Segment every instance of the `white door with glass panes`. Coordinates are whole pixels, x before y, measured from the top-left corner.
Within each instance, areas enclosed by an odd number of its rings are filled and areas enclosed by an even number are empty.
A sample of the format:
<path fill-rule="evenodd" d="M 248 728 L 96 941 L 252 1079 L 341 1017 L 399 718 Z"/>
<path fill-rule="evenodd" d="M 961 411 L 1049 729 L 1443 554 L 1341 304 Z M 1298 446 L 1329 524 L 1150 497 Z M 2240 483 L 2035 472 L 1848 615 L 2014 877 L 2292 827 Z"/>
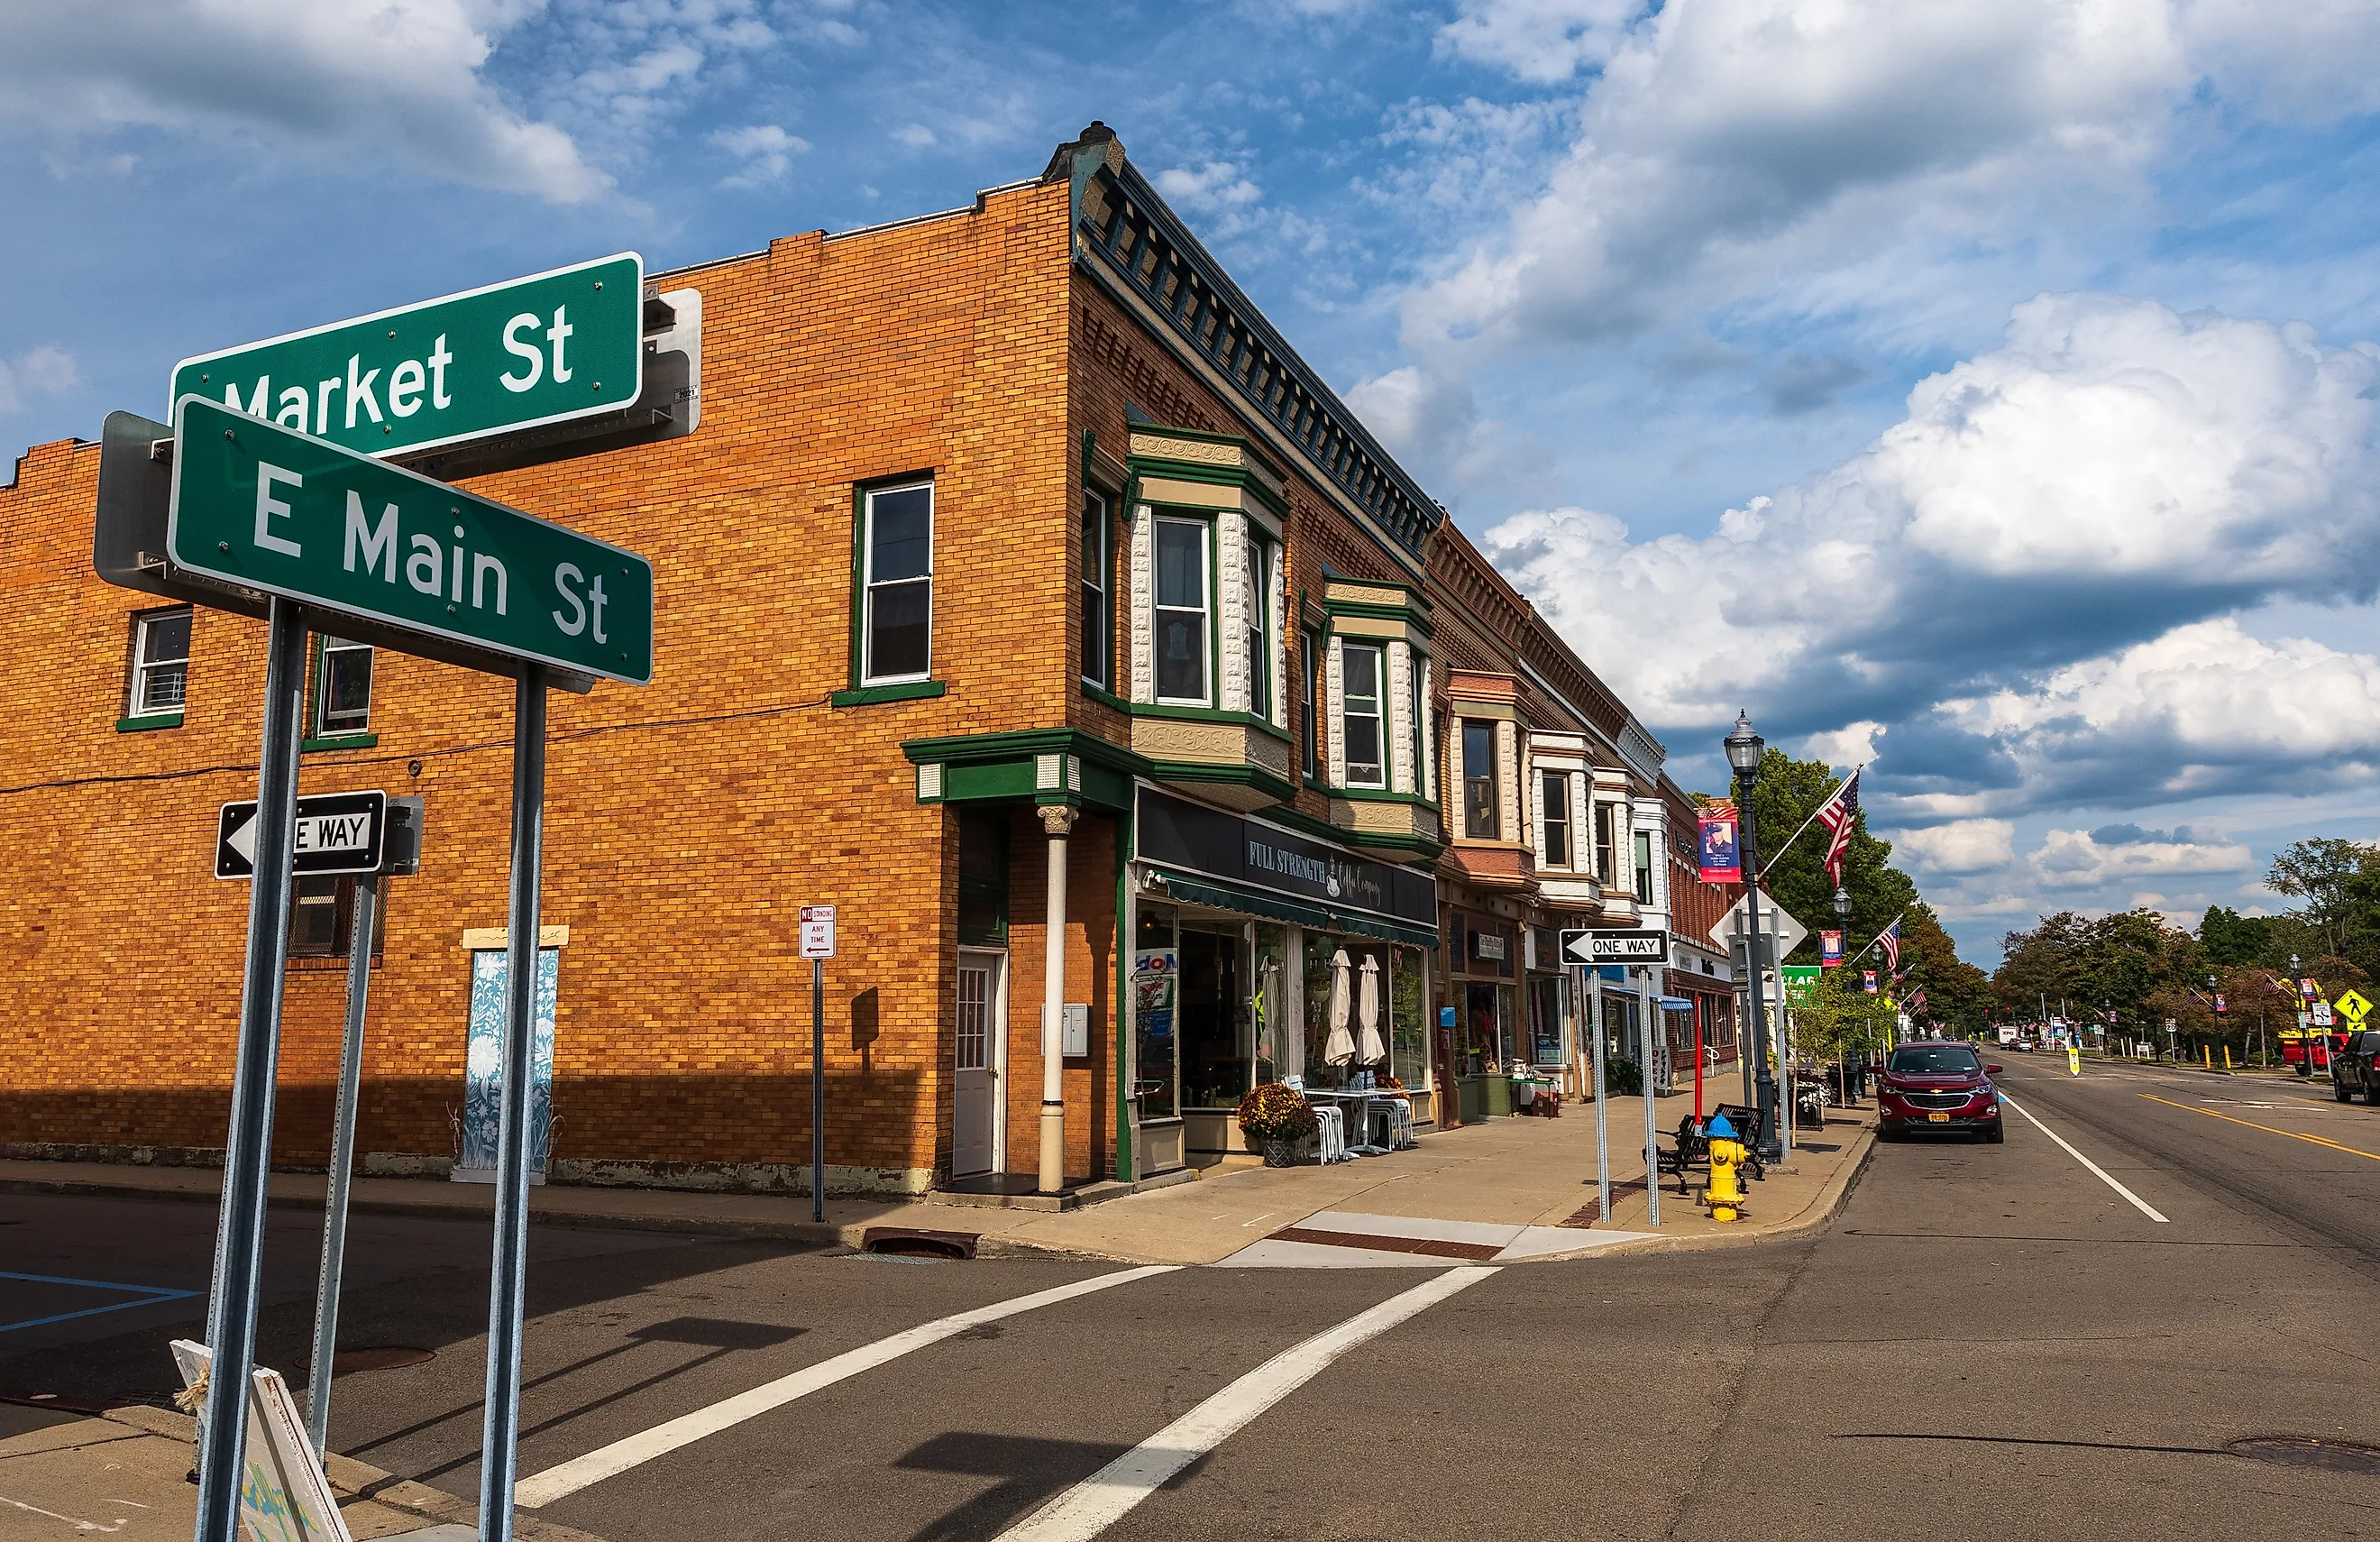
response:
<path fill-rule="evenodd" d="M 952 1172 L 954 1177 L 992 1172 L 1000 1167 L 1002 1100 L 999 1083 L 1005 1058 L 1005 954 L 962 951 L 958 960 L 955 1000 L 955 1070 Z"/>

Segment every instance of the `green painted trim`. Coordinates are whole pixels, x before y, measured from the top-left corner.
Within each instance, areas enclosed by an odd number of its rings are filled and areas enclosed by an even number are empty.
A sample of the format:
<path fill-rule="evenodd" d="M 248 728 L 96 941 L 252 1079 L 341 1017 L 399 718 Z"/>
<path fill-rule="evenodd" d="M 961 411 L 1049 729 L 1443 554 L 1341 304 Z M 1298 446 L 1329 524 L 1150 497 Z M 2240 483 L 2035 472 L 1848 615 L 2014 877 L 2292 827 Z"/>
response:
<path fill-rule="evenodd" d="M 130 733 L 176 728 L 183 726 L 184 715 L 179 712 L 121 717 L 115 722 L 115 731 L 119 733 Z"/>
<path fill-rule="evenodd" d="M 1285 743 L 1292 743 L 1292 734 L 1252 713 L 1220 709 L 1118 702 L 1134 716 L 1215 722 L 1257 729 Z"/>
<path fill-rule="evenodd" d="M 860 687 L 831 693 L 830 704 L 836 709 L 942 697 L 948 688 L 944 682 L 931 680 Z"/>
<path fill-rule="evenodd" d="M 1336 601 L 1326 599 L 1323 602 L 1326 613 L 1334 616 L 1350 616 L 1400 622 L 1413 627 L 1425 637 L 1434 637 L 1435 626 L 1412 607 L 1353 601 Z"/>
<path fill-rule="evenodd" d="M 1150 762 L 1127 748 L 1070 727 L 938 737 L 904 742 L 901 748 L 912 764 L 941 764 L 943 777 L 941 796 L 920 802 L 967 803 L 999 802 L 1062 803 L 1111 814 L 1130 806 L 1134 778 L 1146 773 Z M 1037 757 L 1050 753 L 1073 755 L 1081 764 L 1081 788 L 1042 788 L 1038 785 Z"/>
<path fill-rule="evenodd" d="M 375 747 L 379 738 L 373 732 L 361 734 L 310 736 L 303 739 L 299 747 L 301 752 L 349 750 Z"/>
<path fill-rule="evenodd" d="M 1173 480 L 1230 487 L 1247 492 L 1277 517 L 1285 520 L 1289 517 L 1289 503 L 1246 468 L 1219 466 L 1203 462 L 1182 461 L 1162 457 L 1135 455 L 1127 462 L 1136 479 L 1160 477 Z"/>
<path fill-rule="evenodd" d="M 1145 774 L 1149 761 L 1129 748 L 1074 728 L 1061 727 L 931 737 L 904 741 L 900 747 L 912 764 L 995 761 L 1055 751 L 1075 754 L 1085 759 L 1135 774 Z"/>
<path fill-rule="evenodd" d="M 1295 796 L 1295 785 L 1263 767 L 1244 763 L 1234 764 L 1160 759 L 1151 761 L 1148 774 L 1152 780 L 1183 783 L 1213 783 L 1248 785 L 1278 803 L 1287 803 Z"/>
<path fill-rule="evenodd" d="M 1396 850 L 1414 854 L 1398 859 L 1400 864 L 1427 869 L 1446 848 L 1443 843 L 1433 843 L 1421 836 L 1367 836 L 1357 838 L 1355 833 L 1290 807 L 1265 810 L 1265 820 L 1351 849 L 1366 848 Z"/>
<path fill-rule="evenodd" d="M 1087 699 L 1117 710 L 1130 713 L 1135 705 L 1108 690 L 1083 681 L 1080 693 Z"/>
<path fill-rule="evenodd" d="M 1131 1034 L 1137 1028 L 1131 974 L 1135 944 L 1131 925 L 1130 856 L 1134 842 L 1134 811 L 1129 805 L 1116 816 L 1115 860 L 1116 864 L 1114 926 L 1116 975 L 1115 1009 L 1111 1014 L 1115 1027 L 1115 1171 L 1119 1181 L 1135 1182 L 1136 1166 L 1131 1114 Z"/>
<path fill-rule="evenodd" d="M 1354 802 L 1397 803 L 1419 806 L 1437 811 L 1439 807 L 1434 800 L 1419 794 L 1382 789 L 1348 787 L 1326 789 L 1330 796 Z"/>
<path fill-rule="evenodd" d="M 864 641 L 866 500 L 867 485 L 856 481 L 852 486 L 852 533 L 848 673 L 847 684 L 850 693 L 856 693 L 861 686 Z"/>

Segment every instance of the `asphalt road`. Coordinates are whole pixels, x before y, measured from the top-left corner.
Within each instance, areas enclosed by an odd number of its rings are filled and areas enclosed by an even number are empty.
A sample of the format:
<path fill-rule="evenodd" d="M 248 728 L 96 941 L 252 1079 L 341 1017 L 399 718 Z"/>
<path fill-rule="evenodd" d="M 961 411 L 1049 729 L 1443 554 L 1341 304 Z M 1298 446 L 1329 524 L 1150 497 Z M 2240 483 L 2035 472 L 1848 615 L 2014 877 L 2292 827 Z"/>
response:
<path fill-rule="evenodd" d="M 2228 1443 L 2260 1438 L 2380 1445 L 2380 1368 L 2338 1346 L 2364 1341 L 2380 1266 L 2380 1111 L 2330 1104 L 2325 1087 L 2095 1066 L 2077 1082 L 2026 1056 L 2004 1078 L 2011 1098 L 2137 1197 L 2138 1207 L 2021 1116 L 2002 1147 L 1915 1140 L 1882 1147 L 1835 1225 L 1817 1238 L 1756 1247 L 1478 1271 L 1186 1269 L 1146 1275 L 962 1328 L 831 1381 L 820 1368 L 951 1315 L 1113 1276 L 1115 1265 L 1044 1258 L 930 1263 L 859 1258 L 748 1243 L 540 1229 L 532 1280 L 521 1472 L 533 1475 L 627 1443 L 620 1469 L 569 1481 L 537 1513 L 619 1542 L 782 1537 L 993 1538 L 1059 1500 L 1064 1515 L 1036 1536 L 1361 1538 L 1494 1533 L 1518 1537 L 2107 1537 L 2380 1535 L 2380 1475 L 2244 1459 Z M 424 1361 L 338 1378 L 333 1444 L 378 1465 L 467 1495 L 476 1490 L 487 1238 L 463 1222 L 359 1218 L 344 1346 L 430 1350 Z M 0 1257 L 11 1273 L 202 1290 L 213 1213 L 200 1205 L 0 1196 Z M 114 1398 L 170 1390 L 164 1340 L 196 1327 L 203 1302 L 185 1298 L 0 1333 L 0 1389 Z M 313 1269 L 311 1226 L 276 1210 L 264 1361 L 302 1370 Z M 0 1278 L 0 1325 L 89 1302 L 89 1293 Z M 768 1407 L 730 1423 L 721 1402 L 769 1387 Z M 1302 1360 L 1274 1357 L 1338 1329 Z"/>

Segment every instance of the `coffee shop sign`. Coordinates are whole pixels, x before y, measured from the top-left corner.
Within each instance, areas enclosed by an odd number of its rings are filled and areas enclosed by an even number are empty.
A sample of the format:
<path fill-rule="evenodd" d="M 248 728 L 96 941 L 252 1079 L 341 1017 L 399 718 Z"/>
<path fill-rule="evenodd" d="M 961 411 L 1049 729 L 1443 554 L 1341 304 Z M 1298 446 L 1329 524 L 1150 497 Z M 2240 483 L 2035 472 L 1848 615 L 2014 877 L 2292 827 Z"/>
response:
<path fill-rule="evenodd" d="M 1360 871 L 1354 863 L 1328 856 L 1314 856 L 1279 846 L 1252 834 L 1246 841 L 1247 868 L 1319 889 L 1329 897 L 1361 905 L 1378 905 L 1381 896 L 1358 893 Z"/>

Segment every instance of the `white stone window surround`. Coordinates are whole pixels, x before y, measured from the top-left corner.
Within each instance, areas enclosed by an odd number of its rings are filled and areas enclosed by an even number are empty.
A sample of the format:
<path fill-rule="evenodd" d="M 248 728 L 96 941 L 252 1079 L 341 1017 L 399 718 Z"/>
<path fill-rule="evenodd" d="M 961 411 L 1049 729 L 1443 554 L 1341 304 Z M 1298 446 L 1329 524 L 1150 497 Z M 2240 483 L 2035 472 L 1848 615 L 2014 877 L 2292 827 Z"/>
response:
<path fill-rule="evenodd" d="M 1413 651 L 1408 640 L 1392 638 L 1388 644 L 1385 655 L 1387 669 L 1385 713 L 1389 741 L 1389 789 L 1404 795 L 1415 792 L 1415 743 L 1411 720 L 1413 695 Z"/>
<path fill-rule="evenodd" d="M 1324 686 L 1327 707 L 1323 716 L 1327 733 L 1326 761 L 1330 785 L 1337 789 L 1346 787 L 1346 763 L 1343 713 L 1343 640 L 1334 633 L 1328 639 L 1324 662 Z"/>
<path fill-rule="evenodd" d="M 1522 818 L 1522 797 L 1519 783 L 1518 724 L 1511 718 L 1499 720 L 1496 737 L 1503 839 L 1527 844 L 1530 837 Z"/>
<path fill-rule="evenodd" d="M 1418 690 L 1415 693 L 1418 720 L 1415 726 L 1418 743 L 1416 759 L 1421 771 L 1420 795 L 1427 800 L 1436 802 L 1435 789 L 1438 784 L 1435 732 L 1436 713 L 1432 698 L 1431 663 L 1427 654 L 1419 654 L 1420 675 Z"/>
<path fill-rule="evenodd" d="M 1325 767 L 1330 787 L 1348 788 L 1344 724 L 1345 697 L 1344 648 L 1350 643 L 1381 650 L 1381 710 L 1387 764 L 1385 787 L 1360 790 L 1415 794 L 1419 776 L 1427 786 L 1434 748 L 1428 716 L 1428 656 L 1400 637 L 1342 633 L 1331 632 L 1327 638 L 1323 660 Z M 1416 703 L 1413 672 L 1421 669 L 1421 697 Z"/>
<path fill-rule="evenodd" d="M 1211 652 L 1220 664 L 1210 683 L 1209 702 L 1226 710 L 1247 712 L 1254 704 L 1245 639 L 1246 573 L 1250 542 L 1261 542 L 1268 548 L 1265 656 L 1270 677 L 1266 721 L 1285 733 L 1289 727 L 1282 621 L 1286 607 L 1285 565 L 1281 528 L 1265 516 L 1230 509 L 1204 509 L 1139 503 L 1134 507 L 1128 581 L 1131 674 L 1129 700 L 1155 705 L 1154 649 L 1155 535 L 1158 519 L 1209 522 L 1212 533 L 1208 598 Z"/>

